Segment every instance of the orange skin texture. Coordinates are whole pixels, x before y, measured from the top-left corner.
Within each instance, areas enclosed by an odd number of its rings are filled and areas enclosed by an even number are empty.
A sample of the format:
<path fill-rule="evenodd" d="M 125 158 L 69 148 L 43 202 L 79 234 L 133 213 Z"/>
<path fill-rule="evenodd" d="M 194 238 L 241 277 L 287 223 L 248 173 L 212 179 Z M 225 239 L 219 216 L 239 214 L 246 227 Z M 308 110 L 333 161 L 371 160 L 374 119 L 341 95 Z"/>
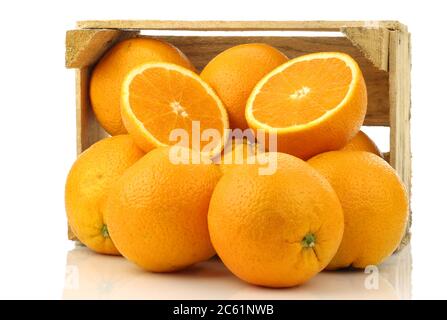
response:
<path fill-rule="evenodd" d="M 110 192 L 105 209 L 105 215 L 110 234 L 119 252 L 129 260 L 146 270 L 154 272 L 167 272 L 179 270 L 198 262 L 206 260 L 213 256 L 215 252 L 211 244 L 207 224 L 207 213 L 212 192 L 221 174 L 218 166 L 210 162 L 199 164 L 174 164 L 169 161 L 169 147 L 155 149 L 146 155 L 125 173 Z"/>
<path fill-rule="evenodd" d="M 195 71 L 194 67 L 185 55 L 173 45 L 159 40 L 147 38 L 133 38 L 121 42 L 112 47 L 99 61 L 93 70 L 90 81 L 90 100 L 95 114 L 99 122 L 106 131 L 112 135 L 123 134 L 127 132 L 121 120 L 120 105 L 120 98 L 121 86 L 125 76 L 129 71 L 135 67 L 144 63 L 155 62 L 167 62 L 179 65 L 189 69 Z"/>
<path fill-rule="evenodd" d="M 247 100 L 252 90 L 259 80 L 269 72 L 289 59 L 278 50 L 266 44 L 258 43 L 251 43 L 234 46 L 224 51 L 211 60 L 205 67 L 200 75 L 216 92 L 222 100 L 227 109 L 231 129 L 239 128 L 243 130 L 249 128 L 245 117 L 245 108 Z"/>
<path fill-rule="evenodd" d="M 353 85 L 353 94 L 343 107 L 334 111 L 331 116 L 318 123 L 311 124 L 298 130 L 293 130 L 286 132 L 279 132 L 277 135 L 277 151 L 291 154 L 300 158 L 306 160 L 320 153 L 334 150 L 338 150 L 347 144 L 357 133 L 360 129 L 366 115 L 367 101 L 367 91 L 364 79 L 360 69 L 357 64 L 355 66 L 356 72 L 359 76 Z M 257 124 L 248 119 L 248 123 L 253 130 L 259 131 Z M 311 73 L 308 77 L 312 77 Z"/>
<path fill-rule="evenodd" d="M 344 151 L 365 151 L 373 153 L 383 158 L 383 156 L 377 146 L 371 138 L 362 131 L 359 131 L 344 147 L 339 150 Z"/>
<path fill-rule="evenodd" d="M 369 152 L 359 151 L 335 151 L 321 154 L 309 160 L 308 163 L 320 172 L 331 183 L 339 198 L 345 215 L 345 230 L 342 242 L 337 253 L 327 268 L 332 270 L 351 266 L 355 268 L 364 268 L 369 265 L 378 265 L 393 253 L 397 248 L 405 232 L 409 210 L 409 200 L 404 186 L 392 167 L 384 160 L 378 156 Z"/>
<path fill-rule="evenodd" d="M 223 176 L 215 188 L 210 204 L 208 220 L 211 239 L 216 251 L 223 262 L 237 277 L 251 284 L 270 287 L 289 287 L 304 283 L 325 268 L 335 254 L 342 238 L 343 230 L 343 214 L 338 198 L 329 183 L 315 170 L 303 161 L 290 155 L 278 153 L 278 170 L 272 175 L 258 175 L 258 165 L 248 165 L 235 167 Z M 307 234 L 312 234 L 316 237 L 314 247 L 304 247 L 302 241 Z"/>
<path fill-rule="evenodd" d="M 84 244 L 91 249 L 99 253 L 118 255 L 119 253 L 115 247 L 110 237 L 105 237 L 102 231 L 105 224 L 103 214 L 103 206 L 111 185 L 122 175 L 124 171 L 132 165 L 144 155 L 144 152 L 138 148 L 129 135 L 118 135 L 116 136 L 104 139 L 96 143 L 82 153 L 74 163 L 67 177 L 65 189 L 65 202 L 66 212 L 69 224 L 76 237 Z"/>

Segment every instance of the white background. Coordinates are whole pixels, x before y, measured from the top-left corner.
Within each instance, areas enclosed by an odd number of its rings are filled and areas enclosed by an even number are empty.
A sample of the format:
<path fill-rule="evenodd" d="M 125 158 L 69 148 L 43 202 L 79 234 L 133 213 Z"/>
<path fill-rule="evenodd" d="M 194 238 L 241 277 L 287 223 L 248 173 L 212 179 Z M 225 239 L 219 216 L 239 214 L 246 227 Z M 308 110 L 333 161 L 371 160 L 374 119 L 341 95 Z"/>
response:
<path fill-rule="evenodd" d="M 74 28 L 76 20 L 97 19 L 135 19 L 309 20 L 399 20 L 408 25 L 412 33 L 413 55 L 412 88 L 413 212 L 413 298 L 447 298 L 447 280 L 444 274 L 447 261 L 447 183 L 446 160 L 447 95 L 446 67 L 447 52 L 445 32 L 445 10 L 441 6 L 443 1 L 398 1 L 279 1 L 167 1 L 97 1 L 72 1 L 2 1 L 0 5 L 0 185 L 0 298 L 60 298 L 64 283 L 66 252 L 74 245 L 66 240 L 66 220 L 64 210 L 64 186 L 66 174 L 75 158 L 75 120 L 74 71 L 64 69 L 64 52 L 65 30 Z"/>

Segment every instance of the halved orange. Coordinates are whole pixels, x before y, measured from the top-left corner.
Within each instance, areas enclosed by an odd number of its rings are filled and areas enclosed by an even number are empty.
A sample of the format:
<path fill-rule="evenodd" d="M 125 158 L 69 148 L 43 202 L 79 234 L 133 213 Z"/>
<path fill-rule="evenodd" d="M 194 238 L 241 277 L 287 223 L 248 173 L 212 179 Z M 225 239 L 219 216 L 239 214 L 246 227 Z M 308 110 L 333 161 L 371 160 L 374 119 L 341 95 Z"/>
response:
<path fill-rule="evenodd" d="M 229 123 L 227 113 L 223 104 L 212 88 L 195 73 L 183 67 L 167 63 L 148 63 L 135 68 L 127 74 L 123 83 L 121 95 L 121 111 L 124 125 L 139 147 L 147 151 L 159 146 L 176 145 L 182 145 L 202 152 L 210 157 L 220 153 L 227 139 Z"/>
<path fill-rule="evenodd" d="M 334 52 L 324 52 L 306 55 L 293 59 L 278 67 L 265 76 L 255 87 L 248 100 L 245 112 L 246 118 L 250 127 L 256 130 L 262 129 L 269 133 L 276 133 L 278 141 L 277 150 L 307 159 L 316 154 L 327 151 L 341 149 L 359 130 L 365 117 L 367 102 L 367 96 L 366 87 L 362 73 L 358 65 L 353 58 L 346 54 Z"/>

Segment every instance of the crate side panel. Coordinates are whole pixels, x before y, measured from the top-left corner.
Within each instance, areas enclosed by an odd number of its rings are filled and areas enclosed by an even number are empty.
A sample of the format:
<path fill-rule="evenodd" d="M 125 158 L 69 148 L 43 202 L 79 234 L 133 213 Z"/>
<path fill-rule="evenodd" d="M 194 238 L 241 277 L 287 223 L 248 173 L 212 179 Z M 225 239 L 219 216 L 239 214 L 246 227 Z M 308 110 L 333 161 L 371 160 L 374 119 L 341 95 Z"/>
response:
<path fill-rule="evenodd" d="M 102 139 L 108 136 L 108 135 L 101 127 L 97 121 L 90 104 L 89 97 L 89 86 L 90 68 L 76 69 L 76 99 L 77 131 L 77 151 L 78 155 L 98 140 Z"/>
<path fill-rule="evenodd" d="M 263 36 L 249 37 L 241 36 L 237 37 L 233 36 L 160 36 L 159 38 L 169 42 L 175 45 L 187 55 L 196 67 L 200 70 L 214 57 L 221 52 L 235 45 L 246 43 L 256 43 L 260 42 L 269 44 L 277 48 L 286 54 L 290 58 L 295 57 L 314 52 L 327 51 L 335 51 L 344 52 L 350 55 L 359 63 L 364 75 L 368 90 L 368 110 L 364 125 L 381 125 L 385 126 L 389 125 L 389 100 L 388 73 L 377 68 L 364 55 L 361 50 L 352 44 L 349 39 L 342 37 L 267 37 Z"/>

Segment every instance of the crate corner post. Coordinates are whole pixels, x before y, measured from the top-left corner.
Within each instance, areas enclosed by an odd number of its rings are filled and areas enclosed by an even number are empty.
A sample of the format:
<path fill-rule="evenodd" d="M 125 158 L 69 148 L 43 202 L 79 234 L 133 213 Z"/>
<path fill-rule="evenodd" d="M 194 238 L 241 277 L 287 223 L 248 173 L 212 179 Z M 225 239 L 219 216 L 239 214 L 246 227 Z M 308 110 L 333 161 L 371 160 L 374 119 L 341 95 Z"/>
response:
<path fill-rule="evenodd" d="M 356 46 L 375 67 L 383 71 L 388 71 L 389 31 L 387 28 L 381 26 L 375 27 L 360 27 L 343 27 L 339 30 L 351 41 L 354 46 Z"/>
<path fill-rule="evenodd" d="M 390 32 L 390 54 L 389 61 L 390 83 L 390 163 L 394 167 L 407 189 L 410 198 L 411 200 L 411 180 L 412 176 L 411 167 L 411 156 L 410 124 L 411 92 L 411 51 L 410 34 L 404 25 L 400 24 L 398 28 Z M 401 247 L 408 244 L 411 236 L 410 229 L 412 221 L 410 213 L 406 234 L 402 242 Z"/>

